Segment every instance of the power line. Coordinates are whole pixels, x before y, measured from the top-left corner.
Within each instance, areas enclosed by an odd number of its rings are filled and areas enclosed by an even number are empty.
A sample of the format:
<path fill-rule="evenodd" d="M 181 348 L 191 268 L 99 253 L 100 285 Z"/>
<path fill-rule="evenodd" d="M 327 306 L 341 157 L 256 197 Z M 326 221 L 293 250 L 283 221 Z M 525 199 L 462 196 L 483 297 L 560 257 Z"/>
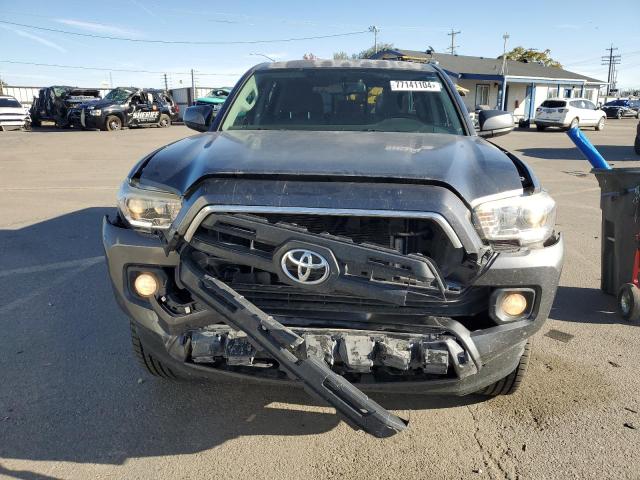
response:
<path fill-rule="evenodd" d="M 140 70 L 102 67 L 94 67 L 76 66 L 57 64 L 38 63 L 32 62 L 26 62 L 10 60 L 0 60 L 0 63 L 16 64 L 23 65 L 39 66 L 85 70 L 104 71 L 115 72 L 138 73 L 159 74 L 186 75 L 190 75 L 190 72 L 176 72 L 158 71 Z M 198 72 L 199 75 L 216 76 L 238 76 L 242 73 L 208 73 Z"/>
<path fill-rule="evenodd" d="M 451 46 L 447 48 L 453 56 L 455 53 L 455 49 L 459 47 L 458 45 L 455 45 L 455 36 L 462 33 L 460 32 L 462 31 L 456 31 L 452 28 L 450 33 L 446 34 L 451 37 Z"/>
<path fill-rule="evenodd" d="M 619 49 L 614 47 L 612 43 L 610 48 L 606 49 L 608 55 L 602 57 L 601 61 L 603 66 L 608 66 L 608 77 L 607 92 L 607 96 L 609 95 L 612 89 L 615 89 L 617 75 L 615 66 L 621 63 L 621 55 L 614 55 L 614 51 Z"/>
<path fill-rule="evenodd" d="M 249 44 L 272 43 L 279 43 L 320 39 L 358 35 L 368 33 L 368 30 L 306 37 L 297 37 L 281 39 L 256 40 L 236 41 L 198 41 L 176 40 L 141 39 L 84 33 L 70 31 L 37 26 L 0 20 L 1 24 L 9 25 L 61 34 L 70 35 L 93 38 L 142 43 L 169 44 L 184 45 L 232 45 Z"/>

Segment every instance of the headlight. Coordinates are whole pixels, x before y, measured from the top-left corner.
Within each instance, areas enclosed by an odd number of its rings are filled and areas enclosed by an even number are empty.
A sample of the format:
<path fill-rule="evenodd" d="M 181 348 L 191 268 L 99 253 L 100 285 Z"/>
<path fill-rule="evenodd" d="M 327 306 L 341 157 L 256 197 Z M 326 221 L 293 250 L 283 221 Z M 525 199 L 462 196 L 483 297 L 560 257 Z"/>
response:
<path fill-rule="evenodd" d="M 552 235 L 555 224 L 556 212 L 556 203 L 545 191 L 534 195 L 514 197 L 484 203 L 476 207 L 473 212 L 473 216 L 475 227 L 484 239 L 490 241 L 518 241 L 520 245 L 527 245 L 544 242 Z"/>
<path fill-rule="evenodd" d="M 93 110 L 89 110 L 89 114 L 93 116 L 100 116 L 102 113 L 100 109 L 95 109 Z"/>
<path fill-rule="evenodd" d="M 134 227 L 138 227 L 146 230 L 159 229 L 168 229 L 173 221 L 176 217 L 181 207 L 181 199 L 175 195 L 166 192 L 136 188 L 125 181 L 122 186 L 118 194 L 118 207 L 120 211 L 129 224 Z"/>

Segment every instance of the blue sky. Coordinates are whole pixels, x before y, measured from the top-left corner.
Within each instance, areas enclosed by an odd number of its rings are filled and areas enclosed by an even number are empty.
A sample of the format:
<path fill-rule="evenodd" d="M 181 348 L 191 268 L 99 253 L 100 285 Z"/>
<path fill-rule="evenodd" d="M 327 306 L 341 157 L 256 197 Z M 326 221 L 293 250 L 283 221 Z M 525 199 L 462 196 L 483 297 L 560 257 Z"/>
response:
<path fill-rule="evenodd" d="M 400 48 L 423 50 L 431 46 L 442 53 L 451 41 L 447 33 L 452 27 L 463 32 L 456 38 L 459 54 L 495 57 L 502 53 L 502 34 L 510 33 L 509 45 L 546 49 L 569 70 L 605 79 L 608 71 L 600 65 L 600 58 L 611 43 L 618 47 L 623 60 L 619 68 L 618 81 L 621 87 L 640 87 L 640 34 L 632 23 L 637 16 L 638 0 L 583 1 L 570 6 L 557 1 L 539 0 L 526 7 L 520 2 L 479 2 L 475 0 L 437 1 L 315 1 L 289 0 L 216 2 L 135 0 L 87 1 L 0 1 L 0 20 L 82 33 L 150 40 L 235 41 L 284 39 L 366 31 L 371 24 L 379 27 L 379 42 L 389 42 Z M 0 23 L 0 60 L 163 72 L 169 72 L 170 88 L 190 84 L 190 77 L 184 73 L 194 68 L 198 86 L 231 86 L 241 73 L 263 59 L 251 53 L 261 53 L 280 59 L 298 59 L 309 51 L 321 58 L 330 58 L 335 51 L 357 52 L 374 44 L 370 33 L 324 39 L 244 45 L 190 46 L 126 42 L 65 35 Z M 0 76 L 11 85 L 31 85 L 70 84 L 81 86 L 108 86 L 110 72 L 0 63 Z M 113 85 L 162 86 L 162 73 L 135 73 L 112 71 Z M 625 19 L 631 21 L 627 27 L 617 28 Z M 601 13 L 604 5 L 610 13 Z"/>

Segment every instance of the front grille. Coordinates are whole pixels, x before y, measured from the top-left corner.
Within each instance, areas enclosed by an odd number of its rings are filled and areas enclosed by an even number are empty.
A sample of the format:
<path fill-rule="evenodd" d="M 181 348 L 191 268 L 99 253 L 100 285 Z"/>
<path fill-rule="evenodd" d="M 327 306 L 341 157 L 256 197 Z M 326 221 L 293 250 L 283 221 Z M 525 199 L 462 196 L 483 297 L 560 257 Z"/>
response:
<path fill-rule="evenodd" d="M 227 214 L 213 214 L 205 219 L 196 231 L 190 242 L 195 260 L 212 275 L 222 280 L 268 313 L 299 311 L 307 313 L 312 311 L 361 312 L 369 313 L 450 315 L 474 299 L 451 284 L 445 286 L 437 272 L 430 279 L 414 269 L 426 262 L 430 265 L 429 249 L 436 245 L 444 251 L 450 244 L 438 225 L 429 219 L 299 214 L 286 213 L 255 216 Z M 282 282 L 281 270 L 273 267 L 278 249 L 292 241 L 331 248 L 340 266 L 340 276 L 347 279 L 345 286 L 352 290 L 308 288 Z M 368 252 L 364 258 L 358 256 L 363 249 L 354 245 L 361 245 Z M 353 281 L 361 285 L 360 289 L 353 287 Z"/>
<path fill-rule="evenodd" d="M 410 229 L 407 219 L 395 219 L 372 217 L 329 216 L 300 214 L 267 214 L 262 216 L 272 223 L 283 222 L 300 226 L 315 234 L 327 233 L 338 236 L 347 237 L 358 243 L 369 243 L 386 247 L 394 248 L 394 238 L 400 234 L 408 234 Z"/>
<path fill-rule="evenodd" d="M 458 314 L 468 314 L 470 305 L 477 304 L 479 299 L 485 297 L 489 294 L 480 290 L 469 291 L 445 303 L 430 296 L 410 295 L 405 306 L 393 305 L 379 300 L 338 293 L 319 293 L 315 294 L 305 290 L 283 284 L 269 285 L 248 284 L 231 282 L 230 286 L 260 308 L 269 313 L 275 314 L 279 313 L 286 314 L 293 312 L 303 312 L 307 315 L 314 312 L 324 312 L 373 313 L 383 315 L 422 315 L 428 313 L 429 315 L 454 316 Z"/>

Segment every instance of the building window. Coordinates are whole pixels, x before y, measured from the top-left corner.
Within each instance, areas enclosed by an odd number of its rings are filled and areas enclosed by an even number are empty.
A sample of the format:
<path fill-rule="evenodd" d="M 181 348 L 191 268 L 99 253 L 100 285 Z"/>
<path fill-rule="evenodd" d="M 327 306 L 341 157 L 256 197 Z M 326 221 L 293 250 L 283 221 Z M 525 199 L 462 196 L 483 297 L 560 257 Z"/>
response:
<path fill-rule="evenodd" d="M 486 84 L 476 84 L 476 107 L 480 105 L 489 105 L 489 90 L 490 86 Z"/>
<path fill-rule="evenodd" d="M 558 96 L 558 90 L 556 86 L 549 86 L 547 92 L 547 99 L 552 98 L 554 98 Z"/>

